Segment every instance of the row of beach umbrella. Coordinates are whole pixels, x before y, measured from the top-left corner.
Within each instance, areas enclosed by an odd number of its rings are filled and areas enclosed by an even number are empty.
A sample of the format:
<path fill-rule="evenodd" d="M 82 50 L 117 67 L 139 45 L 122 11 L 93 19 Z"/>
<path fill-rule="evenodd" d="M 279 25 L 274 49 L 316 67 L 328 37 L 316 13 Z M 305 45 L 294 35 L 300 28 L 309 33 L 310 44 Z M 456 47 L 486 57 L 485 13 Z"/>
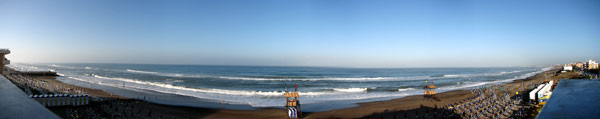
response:
<path fill-rule="evenodd" d="M 90 96 L 86 95 L 79 95 L 59 94 L 51 94 L 49 95 L 30 95 L 29 97 L 37 101 L 41 104 L 45 106 L 76 106 L 85 105 L 89 104 Z"/>

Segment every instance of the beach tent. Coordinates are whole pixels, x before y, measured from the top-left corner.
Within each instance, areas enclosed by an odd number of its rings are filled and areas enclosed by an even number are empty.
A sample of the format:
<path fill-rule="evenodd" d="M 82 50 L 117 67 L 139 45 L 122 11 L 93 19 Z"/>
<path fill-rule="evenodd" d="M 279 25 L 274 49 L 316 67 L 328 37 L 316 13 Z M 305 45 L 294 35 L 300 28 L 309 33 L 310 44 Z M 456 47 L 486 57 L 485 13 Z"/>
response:
<path fill-rule="evenodd" d="M 550 91 L 552 84 L 551 83 L 547 83 L 542 89 L 541 88 L 537 94 L 537 98 L 539 99 L 544 96 L 544 94 L 545 94 Z M 537 100 L 539 101 L 541 100 Z"/>
<path fill-rule="evenodd" d="M 67 94 L 62 94 L 61 97 L 63 107 L 64 106 L 68 105 L 67 102 Z"/>
<path fill-rule="evenodd" d="M 58 94 L 54 94 L 56 95 L 53 95 L 54 106 L 61 106 L 59 104 L 60 100 L 58 100 L 59 95 Z"/>
<path fill-rule="evenodd" d="M 83 105 L 85 105 L 89 104 L 89 96 L 87 95 L 83 95 L 84 97 Z"/>
<path fill-rule="evenodd" d="M 82 105 L 83 103 L 83 96 L 81 95 L 77 95 L 78 97 L 78 105 Z"/>
<path fill-rule="evenodd" d="M 530 100 L 534 100 L 535 102 L 536 98 L 537 95 L 536 94 L 539 90 L 545 86 L 545 84 L 542 84 L 540 85 L 536 88 L 530 92 L 529 96 Z"/>
<path fill-rule="evenodd" d="M 46 95 L 40 95 L 39 98 L 40 96 L 41 103 L 43 106 L 47 106 L 47 102 Z"/>
<path fill-rule="evenodd" d="M 38 102 L 39 102 L 37 98 L 37 95 L 33 95 L 31 98 Z"/>
<path fill-rule="evenodd" d="M 48 101 L 47 102 L 48 106 L 54 106 L 54 100 L 52 100 L 53 95 L 52 94 L 48 94 L 50 95 L 46 95 L 48 96 L 46 97 Z"/>
<path fill-rule="evenodd" d="M 62 106 L 65 105 L 64 100 L 64 94 L 58 94 L 57 98 L 59 103 L 58 106 Z"/>
<path fill-rule="evenodd" d="M 41 95 L 35 95 L 35 97 L 38 102 L 39 103 L 43 105 L 43 98 L 41 98 Z"/>
<path fill-rule="evenodd" d="M 36 101 L 41 104 L 41 101 L 39 97 L 37 96 L 39 95 L 33 95 L 32 98 Z"/>
<path fill-rule="evenodd" d="M 288 111 L 288 116 L 291 118 L 297 118 L 297 110 L 294 108 L 289 108 Z"/>
<path fill-rule="evenodd" d="M 57 95 L 53 94 L 52 94 L 50 99 L 51 99 L 52 106 L 57 106 L 58 101 L 56 99 Z"/>
<path fill-rule="evenodd" d="M 70 103 L 71 106 L 75 106 L 75 102 L 76 104 L 75 99 L 75 95 L 69 95 Z"/>
<path fill-rule="evenodd" d="M 79 95 L 74 95 L 75 101 L 75 106 L 79 106 L 81 104 L 80 97 Z"/>

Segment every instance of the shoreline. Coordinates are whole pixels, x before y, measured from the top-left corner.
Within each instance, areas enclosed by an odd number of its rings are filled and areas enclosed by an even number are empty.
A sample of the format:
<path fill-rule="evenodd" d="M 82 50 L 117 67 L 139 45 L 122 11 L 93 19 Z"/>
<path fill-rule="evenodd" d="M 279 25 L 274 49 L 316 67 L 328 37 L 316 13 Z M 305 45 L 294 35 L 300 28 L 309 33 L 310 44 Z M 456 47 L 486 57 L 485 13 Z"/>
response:
<path fill-rule="evenodd" d="M 256 118 L 287 118 L 286 110 L 282 108 L 256 108 L 252 110 L 220 109 L 207 108 L 187 106 L 168 105 L 142 100 L 134 99 L 112 94 L 108 95 L 102 90 L 87 88 L 69 84 L 53 79 L 55 85 L 65 85 L 80 88 L 94 97 L 104 98 L 109 102 L 100 102 L 92 104 L 88 108 L 101 108 L 107 104 L 124 104 L 131 107 L 132 111 L 138 109 L 140 113 L 146 108 L 161 110 L 159 117 L 163 117 L 194 118 L 237 118 L 241 117 Z M 356 106 L 326 111 L 312 112 L 305 112 L 305 118 L 364 118 L 381 113 L 391 112 L 398 113 L 404 112 L 405 113 L 419 111 L 420 108 L 429 108 L 442 106 L 474 96 L 472 92 L 468 90 L 452 90 L 437 94 L 442 101 L 429 103 L 424 100 L 423 95 L 415 95 L 387 100 L 366 102 L 356 103 Z M 521 82 L 525 82 L 538 81 L 542 78 L 541 74 L 548 74 L 556 71 L 556 69 L 545 71 L 524 79 L 517 79 L 507 83 L 503 83 L 504 86 L 521 84 Z M 62 107 L 50 107 L 50 109 L 62 116 L 73 115 L 65 112 L 73 110 Z M 35 80 L 44 80 L 36 76 Z M 86 114 L 78 114 L 82 116 Z"/>

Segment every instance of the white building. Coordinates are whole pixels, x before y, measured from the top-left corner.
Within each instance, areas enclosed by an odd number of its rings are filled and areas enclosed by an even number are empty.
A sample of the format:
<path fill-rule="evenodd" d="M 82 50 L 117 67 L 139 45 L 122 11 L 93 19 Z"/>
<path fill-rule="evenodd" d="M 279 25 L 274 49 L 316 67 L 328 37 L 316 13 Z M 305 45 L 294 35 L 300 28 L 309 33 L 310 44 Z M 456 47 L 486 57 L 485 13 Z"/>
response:
<path fill-rule="evenodd" d="M 564 65 L 566 66 L 563 66 L 563 71 L 572 71 L 573 70 L 573 66 L 568 65 Z"/>
<path fill-rule="evenodd" d="M 592 60 L 588 60 L 586 63 L 585 61 L 584 68 L 589 70 L 590 69 L 598 69 L 598 63 L 597 62 Z"/>

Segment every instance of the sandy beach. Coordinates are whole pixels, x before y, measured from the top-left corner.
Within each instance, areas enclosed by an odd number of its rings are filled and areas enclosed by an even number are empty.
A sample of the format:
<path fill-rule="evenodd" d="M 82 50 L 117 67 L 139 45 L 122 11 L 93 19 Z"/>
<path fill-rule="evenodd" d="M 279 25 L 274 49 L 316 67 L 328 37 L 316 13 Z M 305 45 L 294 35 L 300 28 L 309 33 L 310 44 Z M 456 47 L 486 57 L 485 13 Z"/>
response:
<path fill-rule="evenodd" d="M 34 82 L 43 82 L 44 86 L 32 87 L 30 88 L 43 88 L 47 91 L 58 89 L 48 89 L 52 87 L 67 87 L 73 90 L 77 90 L 82 93 L 87 94 L 102 100 L 92 102 L 89 106 L 69 107 L 50 107 L 49 109 L 64 118 L 142 118 L 146 117 L 167 118 L 217 118 L 230 119 L 243 117 L 246 118 L 287 118 L 286 110 L 271 108 L 265 108 L 254 110 L 240 110 L 218 109 L 178 106 L 163 105 L 135 99 L 129 99 L 125 97 L 116 95 L 100 90 L 76 86 L 64 83 L 48 77 L 24 77 Z M 432 99 L 426 98 L 422 95 L 409 96 L 391 100 L 360 103 L 355 107 L 334 110 L 321 112 L 305 112 L 305 118 L 309 119 L 330 118 L 423 118 L 434 113 L 443 112 L 445 118 L 458 118 L 460 114 L 453 113 L 445 106 L 471 98 L 477 95 L 473 90 L 455 90 L 437 94 L 438 101 Z M 553 80 L 576 77 L 576 74 L 568 74 L 553 76 L 557 70 L 550 70 L 525 79 L 519 79 L 512 82 L 501 85 L 495 85 L 494 88 L 502 88 L 505 90 L 493 90 L 498 93 L 509 91 L 525 91 L 529 90 L 532 84 L 537 84 L 542 82 L 547 78 Z M 8 76 L 9 79 L 13 79 L 17 76 Z M 514 93 L 507 93 L 514 97 Z M 72 91 L 62 93 L 74 93 Z M 490 87 L 488 90 L 494 89 Z M 19 85 L 24 85 L 17 83 Z"/>

